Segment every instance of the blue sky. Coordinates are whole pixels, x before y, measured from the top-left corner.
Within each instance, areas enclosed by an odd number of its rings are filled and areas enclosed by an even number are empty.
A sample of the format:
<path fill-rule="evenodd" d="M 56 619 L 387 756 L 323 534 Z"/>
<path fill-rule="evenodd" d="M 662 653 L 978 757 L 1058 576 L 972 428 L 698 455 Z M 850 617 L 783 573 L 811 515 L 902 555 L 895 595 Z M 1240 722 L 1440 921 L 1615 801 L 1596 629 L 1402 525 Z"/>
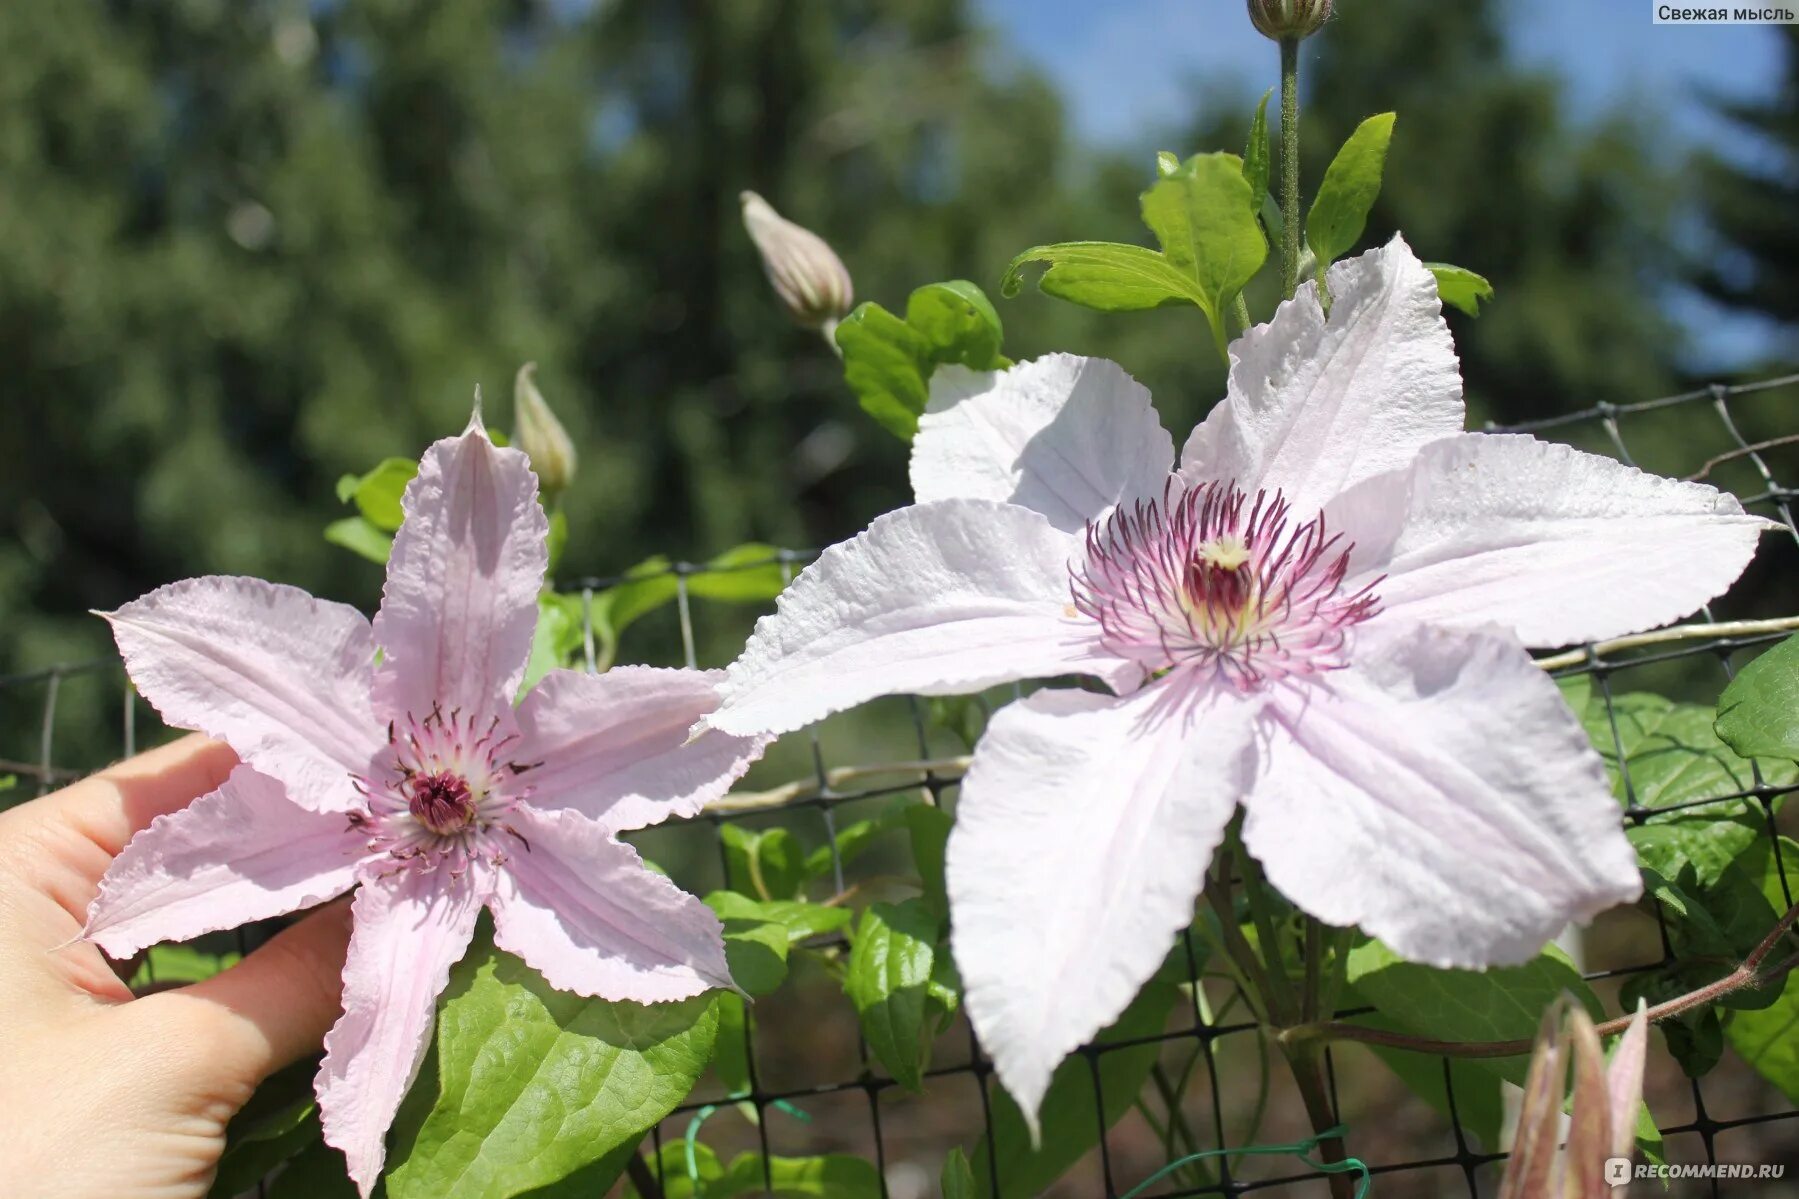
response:
<path fill-rule="evenodd" d="M 977 0 L 1013 49 L 1049 72 L 1070 102 L 1079 130 L 1092 141 L 1137 140 L 1136 133 L 1176 119 L 1193 97 L 1192 80 L 1216 81 L 1258 93 L 1274 81 L 1275 51 L 1248 23 L 1241 0 Z M 1778 77 L 1779 53 L 1769 29 L 1752 26 L 1656 26 L 1650 22 L 1651 0 L 1510 0 L 1510 33 L 1519 56 L 1565 78 L 1575 110 L 1588 115 L 1615 103 L 1663 111 L 1683 137 L 1716 136 L 1720 128 L 1699 100 L 1702 87 L 1739 95 L 1767 91 Z M 1339 0 L 1341 4 L 1377 3 L 1381 0 Z"/>
<path fill-rule="evenodd" d="M 1249 26 L 1242 0 L 976 0 L 1012 52 L 1046 70 L 1068 101 L 1075 128 L 1088 143 L 1150 146 L 1197 99 L 1197 81 L 1258 94 L 1275 80 L 1276 51 Z M 1778 84 L 1781 57 L 1772 31 L 1756 26 L 1657 26 L 1651 22 L 1651 0 L 1512 0 L 1507 6 L 1511 42 L 1520 58 L 1564 79 L 1569 104 L 1578 117 L 1592 117 L 1619 106 L 1659 118 L 1680 143 L 1712 142 L 1734 157 L 1754 163 L 1762 151 L 1709 111 L 1702 99 L 1707 92 L 1736 96 L 1764 95 Z M 1770 331 L 1756 321 L 1721 313 L 1692 295 L 1668 296 L 1669 308 L 1693 336 L 1695 366 L 1722 368 L 1760 356 Z M 1337 0 L 1338 4 L 1381 3 L 1377 0 Z"/>

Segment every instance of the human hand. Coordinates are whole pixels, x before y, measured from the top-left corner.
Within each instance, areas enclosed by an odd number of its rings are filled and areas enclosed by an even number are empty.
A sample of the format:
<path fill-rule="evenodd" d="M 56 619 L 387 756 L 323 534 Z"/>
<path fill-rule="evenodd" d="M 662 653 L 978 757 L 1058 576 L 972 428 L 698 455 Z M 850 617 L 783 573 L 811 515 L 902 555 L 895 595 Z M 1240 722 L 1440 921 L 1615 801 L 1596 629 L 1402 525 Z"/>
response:
<path fill-rule="evenodd" d="M 180 1199 L 205 1195 L 223 1149 L 225 1126 L 266 1075 L 316 1050 L 339 1010 L 341 974 L 349 932 L 348 905 L 332 904 L 295 923 L 232 968 L 197 984 L 135 998 L 100 950 L 77 939 L 102 873 L 137 830 L 220 785 L 237 761 L 229 747 L 192 735 L 0 814 L 0 1121 L 13 1147 L 0 1195 L 31 1199 Z"/>

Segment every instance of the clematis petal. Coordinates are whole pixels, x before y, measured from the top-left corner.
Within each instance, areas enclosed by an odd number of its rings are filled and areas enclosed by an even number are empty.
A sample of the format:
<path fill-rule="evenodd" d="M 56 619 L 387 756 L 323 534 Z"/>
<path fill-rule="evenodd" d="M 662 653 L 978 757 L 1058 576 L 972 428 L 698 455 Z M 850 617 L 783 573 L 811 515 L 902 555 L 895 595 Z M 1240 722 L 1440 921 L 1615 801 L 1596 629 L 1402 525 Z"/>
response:
<path fill-rule="evenodd" d="M 382 721 L 426 714 L 439 704 L 444 712 L 488 713 L 510 705 L 523 673 L 536 623 L 536 599 L 547 564 L 547 521 L 537 499 L 538 483 L 522 451 L 495 447 L 477 423 L 461 436 L 437 441 L 426 452 L 403 500 L 405 519 L 394 540 L 381 607 L 374 621 L 375 638 L 385 652 L 376 674 L 375 703 Z"/>
<path fill-rule="evenodd" d="M 341 894 L 354 884 L 356 863 L 364 856 L 361 842 L 340 814 L 308 811 L 292 802 L 279 782 L 239 765 L 218 789 L 196 799 L 187 808 L 159 816 L 128 843 L 103 876 L 82 935 L 119 960 L 159 942 L 177 941 L 310 907 Z"/>
<path fill-rule="evenodd" d="M 1513 639 L 1496 630 L 1456 632 L 1429 628 L 1392 628 L 1358 637 L 1355 665 L 1276 692 L 1267 771 L 1246 803 L 1245 843 L 1287 898 L 1329 925 L 1358 925 L 1408 959 L 1442 967 L 1476 968 L 1527 961 L 1560 929 L 1641 894 L 1641 879 L 1601 762 L 1555 686 Z"/>
<path fill-rule="evenodd" d="M 998 712 L 983 737 L 964 781 L 946 860 L 954 955 L 964 981 L 967 1011 L 1004 1084 L 1034 1129 L 1039 1103 L 1060 1060 L 1115 1019 L 1159 966 L 1192 913 L 1210 858 L 1238 801 L 1250 785 L 1255 762 L 1254 725 L 1260 701 L 1228 689 L 1200 690 L 1189 680 L 1147 686 L 1123 700 L 1072 690 L 1041 691 Z"/>
<path fill-rule="evenodd" d="M 543 808 L 569 808 L 602 822 L 609 833 L 645 827 L 674 816 L 692 816 L 727 790 L 762 753 L 768 738 L 735 736 L 710 729 L 689 739 L 690 728 L 719 705 L 718 685 L 725 672 L 623 666 L 598 675 L 562 670 L 550 672 L 526 697 L 517 712 L 523 736 L 516 755 L 521 762 L 540 762 L 525 775 L 532 788 L 530 803 Z"/>
<path fill-rule="evenodd" d="M 997 372 L 976 372 L 952 365 L 932 375 L 929 406 L 920 421 L 911 456 L 911 479 L 918 502 L 967 497 L 1004 501 L 1041 511 L 1058 530 L 1077 534 L 1120 502 L 1160 495 L 1173 465 L 1173 443 L 1151 404 L 1150 392 L 1111 361 L 1053 353 Z"/>
<path fill-rule="evenodd" d="M 481 879 L 466 874 L 457 885 L 445 885 L 447 872 L 403 869 L 387 875 L 367 875 L 353 902 L 353 930 L 344 971 L 344 1012 L 325 1038 L 325 1055 L 315 1085 L 325 1141 L 345 1153 L 350 1175 L 365 1199 L 372 1192 L 385 1160 L 385 1135 L 424 1058 L 434 1024 L 436 1000 L 446 986 L 450 967 L 466 953 L 485 897 Z"/>
<path fill-rule="evenodd" d="M 1554 646 L 1604 638 L 1660 625 L 1686 615 L 1728 588 L 1748 564 L 1762 530 L 1782 527 L 1745 513 L 1735 497 L 1706 485 L 1662 478 L 1607 458 L 1525 436 L 1475 433 L 1449 438 L 1429 446 L 1410 469 L 1367 480 L 1332 505 L 1348 538 L 1356 542 L 1352 571 L 1364 578 L 1385 574 L 1377 589 L 1388 620 L 1465 628 L 1495 622 L 1512 630 L 1528 646 Z"/>
<path fill-rule="evenodd" d="M 650 1003 L 688 998 L 715 987 L 731 987 L 719 920 L 706 905 L 645 867 L 635 849 L 614 839 L 602 825 L 569 811 L 549 812 L 520 808 L 508 820 L 530 846 L 510 855 L 501 869 L 493 905 L 496 944 L 526 961 L 558 989 L 606 999 Z"/>
<path fill-rule="evenodd" d="M 1311 283 L 1280 307 L 1272 321 L 1249 331 L 1233 345 L 1228 395 L 1193 433 L 1183 450 L 1181 472 L 1191 481 L 1233 480 L 1252 495 L 1259 488 L 1279 488 L 1303 520 L 1359 480 L 1407 465 L 1425 444 L 1462 431 L 1464 416 L 1459 368 L 1433 278 L 1399 236 L 1385 247 L 1333 266 L 1328 277 L 1334 304 L 1327 320 Z"/>
<path fill-rule="evenodd" d="M 132 682 L 169 724 L 206 733 L 229 744 L 244 761 L 285 784 L 292 801 L 315 811 L 348 811 L 359 803 L 351 778 L 366 771 L 381 740 L 368 695 L 376 650 L 367 619 L 350 606 L 319 600 L 298 589 L 249 578 L 208 576 L 163 586 L 107 615 Z"/>
<path fill-rule="evenodd" d="M 1067 563 L 1079 543 L 1028 508 L 984 500 L 946 500 L 905 508 L 877 518 L 864 533 L 825 551 L 781 596 L 776 614 L 763 618 L 721 688 L 725 703 L 704 723 L 732 734 L 782 733 L 882 694 L 963 694 L 1005 681 L 1071 674 L 1095 675 L 1120 690 L 1141 680 L 1141 668 L 1100 648 L 1098 624 L 1073 616 Z"/>

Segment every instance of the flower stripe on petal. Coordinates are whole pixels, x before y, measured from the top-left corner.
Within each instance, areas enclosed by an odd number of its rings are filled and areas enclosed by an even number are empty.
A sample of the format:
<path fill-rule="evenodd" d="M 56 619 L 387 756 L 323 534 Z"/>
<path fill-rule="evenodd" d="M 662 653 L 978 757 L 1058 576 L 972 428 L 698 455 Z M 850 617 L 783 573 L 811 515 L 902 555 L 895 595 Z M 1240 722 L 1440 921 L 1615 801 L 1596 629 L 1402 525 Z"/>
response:
<path fill-rule="evenodd" d="M 468 949 L 485 898 L 484 877 L 456 887 L 445 887 L 442 872 L 401 870 L 367 877 L 353 900 L 354 927 L 344 970 L 344 1012 L 325 1038 L 326 1053 L 315 1082 L 325 1142 L 344 1152 L 351 1176 L 364 1199 L 372 1192 L 385 1160 L 385 1135 L 425 1056 L 434 1024 L 437 999 L 447 985 L 450 968 Z"/>
<path fill-rule="evenodd" d="M 207 576 L 163 586 L 107 615 L 132 682 L 169 724 L 206 733 L 229 744 L 243 760 L 286 785 L 294 802 L 316 811 L 346 811 L 356 804 L 350 778 L 367 766 L 380 741 L 368 696 L 375 651 L 368 620 L 348 605 L 319 600 L 298 589 L 250 578 Z"/>
<path fill-rule="evenodd" d="M 381 607 L 373 631 L 385 657 L 376 673 L 375 704 L 380 720 L 422 719 L 433 709 L 485 716 L 509 707 L 522 677 L 536 623 L 536 599 L 547 565 L 547 520 L 537 499 L 537 482 L 522 451 L 495 447 L 477 424 L 459 437 L 441 440 L 428 449 L 403 499 L 405 519 L 393 542 Z"/>
<path fill-rule="evenodd" d="M 342 814 L 311 812 L 292 803 L 281 784 L 246 766 L 238 766 L 218 789 L 196 799 L 185 809 L 159 816 L 131 840 L 103 877 L 82 935 L 119 960 L 156 943 L 182 940 L 307 908 L 339 895 L 351 887 L 364 850 Z"/>

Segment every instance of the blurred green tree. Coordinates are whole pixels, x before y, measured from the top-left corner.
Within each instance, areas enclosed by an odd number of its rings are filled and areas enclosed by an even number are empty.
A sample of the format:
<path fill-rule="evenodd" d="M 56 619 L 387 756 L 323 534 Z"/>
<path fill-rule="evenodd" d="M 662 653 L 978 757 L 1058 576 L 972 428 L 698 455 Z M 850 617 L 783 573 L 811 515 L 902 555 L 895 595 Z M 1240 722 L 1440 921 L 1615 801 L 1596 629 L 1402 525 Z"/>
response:
<path fill-rule="evenodd" d="M 82 614 L 196 572 L 249 573 L 372 607 L 380 571 L 321 540 L 336 478 L 460 428 L 478 383 L 496 428 L 510 425 L 510 378 L 527 358 L 580 450 L 564 576 L 614 572 L 656 551 L 697 559 L 748 538 L 815 546 L 846 536 L 906 497 L 904 450 L 856 409 L 826 346 L 782 317 L 739 223 L 737 192 L 750 186 L 837 246 L 864 297 L 898 309 L 914 285 L 960 275 L 993 291 L 1006 261 L 1027 245 L 1076 237 L 1144 240 L 1135 197 L 1153 175 L 1148 146 L 1125 157 L 1075 144 L 1052 89 L 982 30 L 967 0 L 611 0 L 95 0 L 0 9 L 0 368 L 7 420 L 0 436 L 0 673 L 104 653 L 104 628 Z M 1676 342 L 1654 303 L 1663 222 L 1641 133 L 1622 122 L 1581 128 L 1561 117 L 1554 84 L 1508 64 L 1489 4 L 1392 0 L 1378 9 L 1353 4 L 1308 46 L 1310 183 L 1354 119 L 1390 106 L 1402 117 L 1374 237 L 1403 226 L 1419 252 L 1487 272 L 1500 296 L 1479 323 L 1455 317 L 1472 393 L 1506 417 L 1649 395 L 1668 382 Z M 1177 430 L 1203 414 L 1223 389 L 1202 320 L 1191 310 L 1108 318 L 1028 292 L 999 306 L 1014 358 L 1060 349 L 1115 357 L 1152 387 Z M 1247 107 L 1210 94 L 1181 151 L 1242 144 Z M 35 708 L 0 693 L 0 758 L 35 739 Z M 728 657 L 741 627 L 714 636 L 708 658 Z"/>
<path fill-rule="evenodd" d="M 1776 26 L 1770 33 L 1781 41 L 1785 69 L 1779 89 L 1766 99 L 1740 101 L 1716 100 L 1713 107 L 1761 145 L 1760 160 L 1750 165 L 1708 149 L 1699 155 L 1699 182 L 1705 213 L 1722 246 L 1696 266 L 1695 283 L 1708 295 L 1730 307 L 1764 316 L 1781 325 L 1785 343 L 1776 350 L 1789 366 L 1799 355 L 1799 228 L 1794 219 L 1799 210 L 1799 26 Z"/>

